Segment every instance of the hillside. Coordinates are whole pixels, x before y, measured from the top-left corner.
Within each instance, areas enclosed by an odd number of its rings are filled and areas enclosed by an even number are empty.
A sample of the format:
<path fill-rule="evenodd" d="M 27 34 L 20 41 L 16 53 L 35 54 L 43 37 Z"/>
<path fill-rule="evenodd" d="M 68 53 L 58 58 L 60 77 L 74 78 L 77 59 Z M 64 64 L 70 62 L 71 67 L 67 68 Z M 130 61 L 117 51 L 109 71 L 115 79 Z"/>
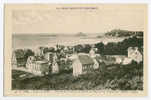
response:
<path fill-rule="evenodd" d="M 143 32 L 141 31 L 131 31 L 125 30 L 116 29 L 112 30 L 108 32 L 105 33 L 105 36 L 120 37 L 125 37 L 134 36 L 138 36 L 143 37 Z"/>

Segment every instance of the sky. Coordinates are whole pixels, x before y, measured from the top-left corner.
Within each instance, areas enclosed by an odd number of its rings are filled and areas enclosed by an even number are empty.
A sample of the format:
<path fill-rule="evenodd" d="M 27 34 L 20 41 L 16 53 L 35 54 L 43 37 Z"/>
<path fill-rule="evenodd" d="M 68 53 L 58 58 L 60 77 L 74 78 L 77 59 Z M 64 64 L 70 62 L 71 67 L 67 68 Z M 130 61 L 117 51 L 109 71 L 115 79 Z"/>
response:
<path fill-rule="evenodd" d="M 87 33 L 103 33 L 109 31 L 113 29 L 121 29 L 135 31 L 143 31 L 144 29 L 145 21 L 146 17 L 145 12 L 146 10 L 144 5 L 132 5 L 134 4 L 128 5 L 117 4 L 119 5 L 108 4 L 100 5 L 102 4 L 98 5 L 62 5 L 50 6 L 44 7 L 46 6 L 38 7 L 36 9 L 36 5 L 34 8 L 26 6 L 21 9 L 16 9 L 12 10 L 12 27 L 13 33 L 20 34 L 25 33 L 23 34 L 28 34 L 49 33 L 60 33 L 71 34 L 80 32 Z M 73 7 L 77 8 L 81 6 L 81 9 L 69 9 Z M 93 8 L 93 7 L 96 9 L 84 9 L 88 7 Z M 62 9 L 62 7 L 66 7 L 67 9 Z"/>

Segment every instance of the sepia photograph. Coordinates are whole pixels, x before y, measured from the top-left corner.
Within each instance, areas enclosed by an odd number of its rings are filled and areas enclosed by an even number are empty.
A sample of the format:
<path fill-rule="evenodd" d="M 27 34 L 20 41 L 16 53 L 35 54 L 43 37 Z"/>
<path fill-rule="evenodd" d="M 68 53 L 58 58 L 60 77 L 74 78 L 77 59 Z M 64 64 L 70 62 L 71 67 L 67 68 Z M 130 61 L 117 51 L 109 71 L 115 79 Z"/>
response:
<path fill-rule="evenodd" d="M 88 93 L 88 95 L 114 95 L 118 95 L 143 96 L 147 93 L 147 85 L 146 81 L 147 77 L 146 41 L 147 31 L 147 5 L 143 4 L 62 4 L 34 5 L 26 4 L 22 5 L 12 4 L 5 4 L 5 46 L 4 50 L 5 54 L 4 75 L 4 91 L 7 96 L 18 96 L 26 94 L 27 95 L 35 95 L 38 90 L 37 94 L 44 93 L 51 96 L 51 92 L 56 93 L 62 93 L 65 95 L 69 93 L 74 93 L 70 95 L 85 95 L 84 92 Z"/>

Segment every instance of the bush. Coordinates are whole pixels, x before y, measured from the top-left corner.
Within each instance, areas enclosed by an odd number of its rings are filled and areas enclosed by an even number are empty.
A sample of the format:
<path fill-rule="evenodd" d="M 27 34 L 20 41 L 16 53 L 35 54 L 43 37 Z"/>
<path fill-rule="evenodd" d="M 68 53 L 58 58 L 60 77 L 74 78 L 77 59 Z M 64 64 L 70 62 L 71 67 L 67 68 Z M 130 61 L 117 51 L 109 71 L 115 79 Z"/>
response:
<path fill-rule="evenodd" d="M 124 65 L 122 66 L 118 69 L 114 71 L 112 69 L 112 72 L 106 72 L 107 76 L 105 77 L 108 79 L 105 84 L 106 85 L 104 85 L 106 89 L 119 90 L 143 90 L 143 62 L 142 62 L 139 64 L 135 63 L 137 62 L 132 62 L 132 63 L 128 65 Z"/>

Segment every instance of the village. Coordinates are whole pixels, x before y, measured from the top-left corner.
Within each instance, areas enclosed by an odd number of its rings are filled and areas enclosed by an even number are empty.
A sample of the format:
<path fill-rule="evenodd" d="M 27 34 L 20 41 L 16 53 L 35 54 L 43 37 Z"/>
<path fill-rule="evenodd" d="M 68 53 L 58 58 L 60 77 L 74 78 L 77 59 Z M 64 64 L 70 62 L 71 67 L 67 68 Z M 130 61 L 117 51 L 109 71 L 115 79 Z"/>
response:
<path fill-rule="evenodd" d="M 54 48 L 56 49 L 52 52 L 48 52 L 50 51 L 44 53 L 44 48 L 41 48 L 37 50 L 34 54 L 30 55 L 29 55 L 27 59 L 24 58 L 24 54 L 23 52 L 19 52 L 21 53 L 17 55 L 16 52 L 13 52 L 12 61 L 12 68 L 17 70 L 21 70 L 29 72 L 35 75 L 46 75 L 51 73 L 52 74 L 56 74 L 60 72 L 62 70 L 68 70 L 72 69 L 73 75 L 74 76 L 76 77 L 83 74 L 89 73 L 93 70 L 97 70 L 100 66 L 101 68 L 101 64 L 104 63 L 107 65 L 112 64 L 120 64 L 124 65 L 129 64 L 133 61 L 135 61 L 138 63 L 139 63 L 143 60 L 143 56 L 141 52 L 138 49 L 138 47 L 129 47 L 127 50 L 127 55 L 102 55 L 95 53 L 97 52 L 97 48 L 93 48 L 95 47 L 92 45 L 90 50 L 89 53 L 78 53 L 74 51 L 74 48 L 70 47 L 66 47 L 60 48 L 62 47 L 58 45 Z M 66 67 L 61 67 L 64 66 Z M 69 52 L 70 50 L 70 54 Z"/>

